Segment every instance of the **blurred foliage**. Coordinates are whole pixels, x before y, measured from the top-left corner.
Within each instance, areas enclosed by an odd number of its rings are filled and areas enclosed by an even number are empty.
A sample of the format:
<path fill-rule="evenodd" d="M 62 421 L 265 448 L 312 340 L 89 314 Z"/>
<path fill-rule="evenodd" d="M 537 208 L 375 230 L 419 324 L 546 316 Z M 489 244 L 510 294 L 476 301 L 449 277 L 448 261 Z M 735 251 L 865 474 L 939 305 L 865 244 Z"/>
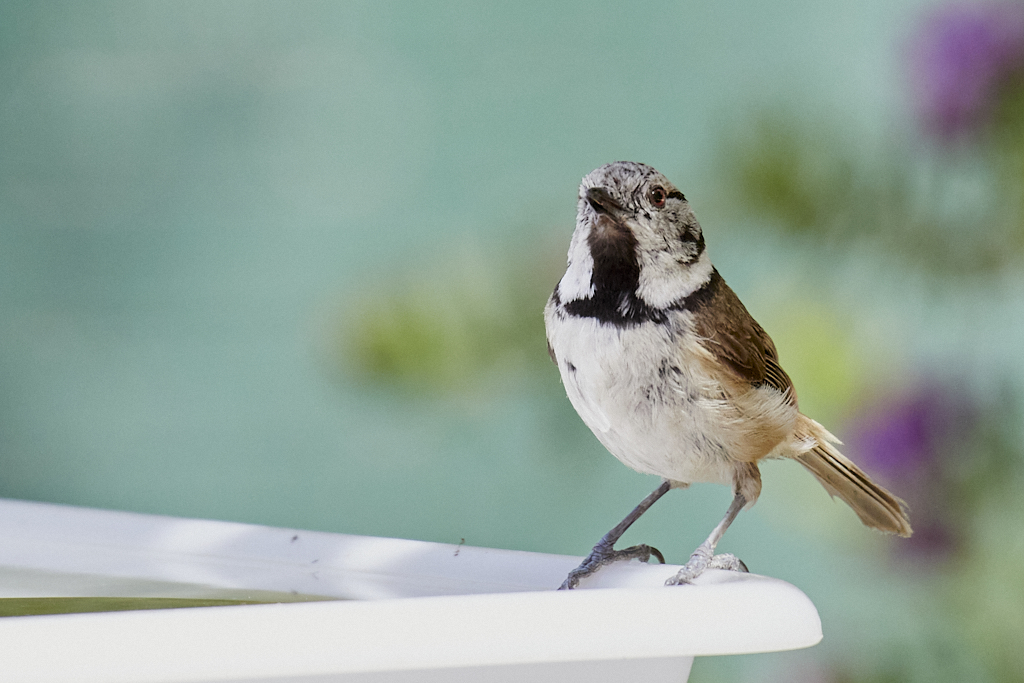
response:
<path fill-rule="evenodd" d="M 551 364 L 545 349 L 542 310 L 558 278 L 560 262 L 537 258 L 502 259 L 485 255 L 479 251 L 464 250 L 446 254 L 436 267 L 364 293 L 341 316 L 333 345 L 337 365 L 346 372 L 370 381 L 421 391 L 445 392 L 472 389 L 485 379 L 513 382 L 525 372 Z"/>
<path fill-rule="evenodd" d="M 1019 388 L 1008 387 L 980 404 L 975 428 L 951 441 L 961 447 L 944 449 L 941 462 L 934 467 L 942 486 L 931 509 L 942 508 L 948 524 L 955 530 L 958 547 L 940 576 L 944 604 L 949 605 L 949 618 L 973 650 L 979 654 L 997 681 L 1019 680 L 1024 669 L 1024 618 L 1024 583 L 1020 579 L 1020 569 L 1024 564 L 1024 500 L 1020 495 L 1024 482 L 1024 459 L 1018 426 L 1023 407 Z"/>
<path fill-rule="evenodd" d="M 832 224 L 852 206 L 851 190 L 854 182 L 854 165 L 848 154 L 836 153 L 835 139 L 818 128 L 812 135 L 795 123 L 794 117 L 778 113 L 762 115 L 745 126 L 737 126 L 738 131 L 725 137 L 722 153 L 727 169 L 728 180 L 723 185 L 731 190 L 733 199 L 775 218 L 782 230 L 793 233 L 805 233 L 833 228 Z"/>
<path fill-rule="evenodd" d="M 865 244 L 882 258 L 889 256 L 906 265 L 945 275 L 965 276 L 989 274 L 1024 261 L 1024 224 L 1020 221 L 1024 182 L 1024 126 L 1015 151 L 1005 136 L 991 143 L 998 154 L 980 154 L 977 148 L 916 153 L 900 140 L 879 146 L 879 141 L 864 141 L 859 147 L 849 141 L 849 134 L 826 121 L 807 121 L 797 115 L 772 110 L 736 127 L 742 132 L 726 136 L 721 148 L 723 204 L 732 212 L 771 225 L 783 233 L 820 240 L 831 245 Z M 1024 99 L 1017 118 L 1024 123 Z"/>
<path fill-rule="evenodd" d="M 773 109 L 756 113 L 723 138 L 721 156 L 726 204 L 737 212 L 773 225 L 785 234 L 807 236 L 832 244 L 866 243 L 876 253 L 945 277 L 992 274 L 1024 263 L 1024 3 L 985 3 L 944 5 L 924 19 L 911 45 L 911 75 L 921 136 L 899 139 L 864 139 L 841 129 L 830 120 L 811 120 L 787 110 Z"/>
<path fill-rule="evenodd" d="M 854 347 L 854 335 L 850 322 L 833 308 L 809 297 L 792 300 L 759 321 L 770 333 L 780 353 L 780 360 L 797 388 L 797 397 L 801 409 L 825 424 L 832 424 L 848 416 L 851 396 L 861 396 L 872 380 L 876 368 L 867 368 Z"/>

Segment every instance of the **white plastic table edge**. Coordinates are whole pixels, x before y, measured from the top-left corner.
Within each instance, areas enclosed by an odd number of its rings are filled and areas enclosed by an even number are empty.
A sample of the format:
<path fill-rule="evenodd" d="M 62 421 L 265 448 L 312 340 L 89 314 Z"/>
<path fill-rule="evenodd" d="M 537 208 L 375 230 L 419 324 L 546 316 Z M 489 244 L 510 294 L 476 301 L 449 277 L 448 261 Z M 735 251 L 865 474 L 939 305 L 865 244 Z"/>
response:
<path fill-rule="evenodd" d="M 391 539 L 372 538 L 4 500 L 0 500 L 0 565 L 274 591 L 292 591 L 351 599 L 346 601 L 0 619 L 0 660 L 11 681 L 37 681 L 75 664 L 81 681 L 235 680 L 279 674 L 285 676 L 551 662 L 681 657 L 775 651 L 808 647 L 821 640 L 821 624 L 812 602 L 794 586 L 772 578 L 715 571 L 705 575 L 693 586 L 666 588 L 660 584 L 677 569 L 671 565 L 619 564 L 604 569 L 584 585 L 604 590 L 552 591 L 580 558 Z"/>

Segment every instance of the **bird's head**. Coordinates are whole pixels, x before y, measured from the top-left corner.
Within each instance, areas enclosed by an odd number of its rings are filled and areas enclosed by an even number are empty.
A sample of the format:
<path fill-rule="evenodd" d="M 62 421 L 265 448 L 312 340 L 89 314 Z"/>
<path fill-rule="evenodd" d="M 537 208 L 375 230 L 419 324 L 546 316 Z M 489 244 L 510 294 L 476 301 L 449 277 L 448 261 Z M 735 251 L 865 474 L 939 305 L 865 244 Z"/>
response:
<path fill-rule="evenodd" d="M 683 194 L 659 172 L 644 164 L 620 161 L 600 167 L 586 176 L 580 185 L 576 227 L 570 247 L 568 269 L 559 292 L 563 299 L 589 297 L 602 288 L 631 294 L 648 306 L 663 309 L 693 291 L 710 276 L 711 265 L 704 253 L 704 241 L 701 228 Z"/>

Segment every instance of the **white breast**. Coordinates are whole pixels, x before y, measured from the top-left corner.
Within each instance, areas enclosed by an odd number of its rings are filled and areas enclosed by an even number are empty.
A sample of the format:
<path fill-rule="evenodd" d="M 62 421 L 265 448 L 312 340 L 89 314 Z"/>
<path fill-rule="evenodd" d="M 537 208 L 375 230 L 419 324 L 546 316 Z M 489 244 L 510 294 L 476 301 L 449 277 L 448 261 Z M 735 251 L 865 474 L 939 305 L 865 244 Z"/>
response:
<path fill-rule="evenodd" d="M 720 385 L 702 370 L 695 339 L 689 331 L 689 312 L 676 312 L 668 325 L 648 323 L 625 329 L 603 324 L 592 318 L 558 317 L 550 305 L 545 312 L 549 343 L 555 353 L 566 392 L 575 409 L 605 447 L 623 463 L 636 470 L 684 483 L 708 481 L 731 485 L 736 461 L 746 459 L 736 450 L 742 448 L 746 431 L 751 427 L 724 394 Z"/>

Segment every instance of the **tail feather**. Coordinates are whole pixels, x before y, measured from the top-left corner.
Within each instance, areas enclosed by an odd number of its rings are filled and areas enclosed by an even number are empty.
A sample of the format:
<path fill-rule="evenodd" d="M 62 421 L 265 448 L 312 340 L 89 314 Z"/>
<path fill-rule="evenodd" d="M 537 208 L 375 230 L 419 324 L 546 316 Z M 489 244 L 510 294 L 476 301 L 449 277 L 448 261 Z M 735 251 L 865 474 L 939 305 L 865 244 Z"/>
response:
<path fill-rule="evenodd" d="M 912 532 L 907 513 L 907 507 L 904 502 L 874 482 L 850 460 L 844 456 L 831 444 L 839 442 L 833 435 L 815 421 L 800 414 L 800 424 L 797 432 L 799 437 L 809 444 L 814 444 L 810 449 L 796 456 L 797 460 L 810 471 L 830 494 L 840 498 L 851 507 L 865 525 L 886 532 L 909 538 Z"/>

